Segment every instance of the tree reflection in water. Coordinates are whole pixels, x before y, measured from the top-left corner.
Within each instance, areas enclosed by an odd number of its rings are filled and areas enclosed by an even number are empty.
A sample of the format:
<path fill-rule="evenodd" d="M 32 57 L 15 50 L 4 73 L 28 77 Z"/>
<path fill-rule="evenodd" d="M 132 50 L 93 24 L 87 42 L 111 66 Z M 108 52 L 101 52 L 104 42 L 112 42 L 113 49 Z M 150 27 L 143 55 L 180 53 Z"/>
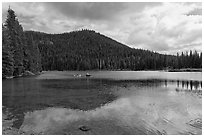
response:
<path fill-rule="evenodd" d="M 202 90 L 202 81 L 191 81 L 193 80 L 187 81 L 181 81 L 177 80 L 177 88 L 181 88 L 185 90 Z"/>

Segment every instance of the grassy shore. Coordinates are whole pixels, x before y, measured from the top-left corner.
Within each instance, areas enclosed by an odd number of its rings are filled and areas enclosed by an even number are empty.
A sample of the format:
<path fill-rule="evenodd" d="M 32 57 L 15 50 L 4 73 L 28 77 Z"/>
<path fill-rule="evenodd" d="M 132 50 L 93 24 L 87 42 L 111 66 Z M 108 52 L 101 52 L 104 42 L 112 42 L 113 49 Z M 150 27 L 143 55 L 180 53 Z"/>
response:
<path fill-rule="evenodd" d="M 170 69 L 166 71 L 170 72 L 202 72 L 202 68 L 186 68 L 182 69 Z"/>

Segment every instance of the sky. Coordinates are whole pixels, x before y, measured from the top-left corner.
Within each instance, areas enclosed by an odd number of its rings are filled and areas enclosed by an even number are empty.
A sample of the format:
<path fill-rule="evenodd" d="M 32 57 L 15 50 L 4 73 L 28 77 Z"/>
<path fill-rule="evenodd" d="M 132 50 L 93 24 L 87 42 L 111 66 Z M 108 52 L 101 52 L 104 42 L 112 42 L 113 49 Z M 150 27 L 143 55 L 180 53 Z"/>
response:
<path fill-rule="evenodd" d="M 177 52 L 193 50 L 202 51 L 202 3 L 196 2 L 177 3 L 169 2 L 171 3 L 141 2 L 117 2 L 119 3 L 111 2 L 94 3 L 92 2 L 76 2 L 78 3 L 64 2 L 55 3 L 49 2 L 39 2 L 35 3 L 29 2 L 18 2 L 10 3 L 4 2 L 2 5 L 2 21 L 5 21 L 9 5 L 15 12 L 19 21 L 25 30 L 32 30 L 50 33 L 61 33 L 84 29 L 90 29 L 105 35 L 114 39 L 133 48 L 141 48 L 167 54 L 176 54 Z"/>

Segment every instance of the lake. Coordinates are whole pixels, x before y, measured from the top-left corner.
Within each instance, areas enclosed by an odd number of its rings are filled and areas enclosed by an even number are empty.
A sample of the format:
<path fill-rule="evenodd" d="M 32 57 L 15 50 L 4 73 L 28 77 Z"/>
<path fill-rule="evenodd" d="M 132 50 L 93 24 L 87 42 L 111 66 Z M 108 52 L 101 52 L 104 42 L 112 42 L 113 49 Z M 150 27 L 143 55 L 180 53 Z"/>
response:
<path fill-rule="evenodd" d="M 174 72 L 152 71 L 60 71 L 48 71 L 36 76 L 3 80 L 2 85 L 3 122 L 3 127 L 8 126 L 10 121 L 10 129 L 3 128 L 7 134 L 92 134 L 115 134 L 134 134 L 138 135 L 155 134 L 202 134 L 202 72 Z M 86 73 L 92 74 L 92 77 L 85 77 Z M 12 131 L 14 128 L 16 132 Z"/>

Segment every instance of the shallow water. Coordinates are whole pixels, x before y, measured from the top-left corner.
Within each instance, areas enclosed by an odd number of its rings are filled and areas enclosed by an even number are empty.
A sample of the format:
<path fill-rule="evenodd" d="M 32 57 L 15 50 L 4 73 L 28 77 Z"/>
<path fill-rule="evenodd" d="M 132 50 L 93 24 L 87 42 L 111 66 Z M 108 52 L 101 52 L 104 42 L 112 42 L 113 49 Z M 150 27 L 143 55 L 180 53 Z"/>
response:
<path fill-rule="evenodd" d="M 9 116 L 16 119 L 12 125 L 18 129 L 26 134 L 202 134 L 202 80 L 200 72 L 191 73 L 189 72 L 171 73 L 163 72 L 114 72 L 108 71 L 102 72 L 95 72 L 91 71 L 92 77 L 86 79 L 84 76 L 87 72 L 78 72 L 73 71 L 69 72 L 47 72 L 36 77 L 12 79 L 8 80 L 3 80 L 3 103 L 4 109 L 8 110 L 13 115 Z M 84 126 L 89 130 L 85 131 L 79 129 Z M 82 77 L 74 77 L 77 73 L 82 75 Z"/>

